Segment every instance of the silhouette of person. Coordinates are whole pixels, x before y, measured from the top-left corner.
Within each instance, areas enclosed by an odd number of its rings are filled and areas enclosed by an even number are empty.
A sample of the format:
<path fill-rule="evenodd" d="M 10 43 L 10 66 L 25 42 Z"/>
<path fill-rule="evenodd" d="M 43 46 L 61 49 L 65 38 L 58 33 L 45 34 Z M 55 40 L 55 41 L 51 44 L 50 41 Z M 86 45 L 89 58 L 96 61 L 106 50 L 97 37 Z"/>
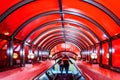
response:
<path fill-rule="evenodd" d="M 64 65 L 62 58 L 60 58 L 60 60 L 58 61 L 59 67 L 59 71 L 60 69 L 61 75 L 63 73 Z"/>
<path fill-rule="evenodd" d="M 66 73 L 67 74 L 68 74 L 69 66 L 69 58 L 65 55 L 63 59 L 64 66 Z"/>

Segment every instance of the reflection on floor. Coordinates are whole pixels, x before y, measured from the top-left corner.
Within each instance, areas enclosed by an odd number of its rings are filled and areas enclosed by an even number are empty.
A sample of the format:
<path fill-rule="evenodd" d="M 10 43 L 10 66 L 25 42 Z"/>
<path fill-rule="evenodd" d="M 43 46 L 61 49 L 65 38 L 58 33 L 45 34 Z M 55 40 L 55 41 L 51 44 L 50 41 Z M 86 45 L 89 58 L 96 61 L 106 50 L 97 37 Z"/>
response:
<path fill-rule="evenodd" d="M 0 80 L 32 80 L 36 75 L 37 74 L 42 73 L 42 72 L 47 70 L 48 69 L 52 66 L 53 66 L 54 62 L 55 61 L 47 61 L 39 63 L 33 65 L 31 64 L 27 64 L 25 67 L 17 68 L 10 70 L 2 72 L 0 72 Z M 77 61 L 73 63 L 77 63 L 78 68 L 83 69 L 83 72 L 87 72 L 89 76 L 93 76 L 93 78 L 96 78 L 94 80 L 120 80 L 120 73 L 116 72 L 106 69 L 99 67 L 99 65 L 97 64 L 93 64 L 93 65 L 86 62 L 78 61 Z M 54 77 L 57 78 L 53 80 L 69 80 L 71 79 L 72 80 L 73 77 L 75 80 L 85 80 L 84 77 L 81 77 L 81 74 L 78 74 L 79 71 L 75 68 L 73 64 L 70 64 L 70 66 L 68 74 L 67 75 L 64 69 L 62 76 L 60 74 L 61 72 L 59 70 L 59 66 L 57 63 L 56 65 L 53 70 L 53 68 L 51 68 L 51 71 L 50 71 L 47 73 L 51 76 L 50 74 L 53 74 L 52 76 Z M 43 79 L 46 80 L 50 80 L 48 79 Z M 71 78 L 69 79 L 67 78 Z M 92 80 L 94 79 L 90 79 Z M 56 74 L 56 77 L 55 76 Z M 52 71 L 52 73 L 51 72 Z"/>
<path fill-rule="evenodd" d="M 33 64 L 26 64 L 26 66 L 25 67 L 17 68 L 10 70 L 2 72 L 0 72 L 0 80 L 32 80 L 37 74 L 41 73 L 52 66 L 53 66 L 54 62 L 55 61 L 45 61 L 43 62 L 32 65 Z"/>
<path fill-rule="evenodd" d="M 82 61 L 77 61 L 77 64 L 78 66 L 83 66 L 87 68 L 88 68 L 94 72 L 98 74 L 103 75 L 105 77 L 109 78 L 110 80 L 120 80 L 120 73 L 117 72 L 115 72 L 111 70 L 105 69 L 105 68 L 101 68 L 101 67 L 100 68 L 98 64 L 90 64 L 86 62 L 82 62 Z M 99 75 L 96 75 L 96 77 L 99 77 Z M 102 78 L 101 80 L 103 80 Z M 107 78 L 106 80 L 108 80 Z M 105 78 L 104 79 L 105 80 Z M 103 78 L 103 77 L 102 77 Z M 100 79 L 99 79 L 100 80 Z"/>

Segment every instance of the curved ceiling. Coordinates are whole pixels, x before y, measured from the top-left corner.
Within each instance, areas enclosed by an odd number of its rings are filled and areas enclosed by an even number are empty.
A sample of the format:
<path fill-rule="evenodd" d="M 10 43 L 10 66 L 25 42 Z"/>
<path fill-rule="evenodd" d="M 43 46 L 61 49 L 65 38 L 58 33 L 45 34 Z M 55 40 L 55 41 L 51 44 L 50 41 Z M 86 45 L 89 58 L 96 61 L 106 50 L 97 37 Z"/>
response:
<path fill-rule="evenodd" d="M 120 16 L 119 9 L 118 9 L 120 1 L 118 0 L 111 0 L 113 1 L 107 0 L 14 0 L 10 0 L 4 1 L 6 0 L 0 0 L 0 38 L 1 44 L 0 48 L 3 48 L 5 44 L 6 46 L 7 41 L 5 40 L 10 40 L 10 38 L 13 40 L 17 39 L 17 40 L 34 45 L 42 49 L 50 50 L 59 43 L 70 42 L 78 46 L 81 50 L 98 43 L 104 40 L 109 39 L 114 36 L 120 34 Z M 48 4 L 50 5 L 45 5 Z"/>
<path fill-rule="evenodd" d="M 78 56 L 80 52 L 80 48 L 79 48 L 74 44 L 67 42 L 65 43 L 61 43 L 56 46 L 53 48 L 52 47 L 51 54 L 53 56 L 54 56 L 58 54 L 63 55 L 64 53 L 64 55 L 68 53 L 66 52 L 72 53 L 77 56 Z M 62 53 L 63 52 L 63 54 L 59 54 Z"/>

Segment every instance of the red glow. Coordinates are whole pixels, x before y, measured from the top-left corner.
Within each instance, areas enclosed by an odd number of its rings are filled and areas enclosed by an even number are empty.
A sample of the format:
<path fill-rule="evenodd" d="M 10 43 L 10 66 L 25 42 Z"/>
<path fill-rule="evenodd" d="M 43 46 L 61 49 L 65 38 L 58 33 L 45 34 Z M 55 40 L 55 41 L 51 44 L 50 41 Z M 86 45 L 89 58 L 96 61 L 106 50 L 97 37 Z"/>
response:
<path fill-rule="evenodd" d="M 104 64 L 108 65 L 108 60 L 107 56 L 108 52 L 108 43 L 107 42 L 102 45 L 103 50 L 102 48 L 103 52 L 102 50 L 103 53 L 102 54 L 102 64 Z"/>
<path fill-rule="evenodd" d="M 113 51 L 112 60 L 113 66 L 118 67 L 120 67 L 120 39 L 116 39 L 118 40 L 114 40 L 112 43 L 113 50 L 114 49 L 116 50 L 114 51 Z"/>
<path fill-rule="evenodd" d="M 97 56 L 98 56 L 97 58 L 98 64 L 100 61 L 100 46 L 98 45 L 96 46 Z"/>
<path fill-rule="evenodd" d="M 70 51 L 76 53 L 78 55 L 80 53 L 80 50 L 75 46 L 73 44 L 68 44 L 68 43 L 66 45 L 63 43 L 62 44 L 59 44 L 53 48 L 51 51 L 53 56 L 53 54 L 61 51 L 65 51 L 65 48 L 66 48 L 66 51 Z M 66 47 L 65 46 L 66 46 Z M 69 47 L 68 47 L 69 46 Z"/>

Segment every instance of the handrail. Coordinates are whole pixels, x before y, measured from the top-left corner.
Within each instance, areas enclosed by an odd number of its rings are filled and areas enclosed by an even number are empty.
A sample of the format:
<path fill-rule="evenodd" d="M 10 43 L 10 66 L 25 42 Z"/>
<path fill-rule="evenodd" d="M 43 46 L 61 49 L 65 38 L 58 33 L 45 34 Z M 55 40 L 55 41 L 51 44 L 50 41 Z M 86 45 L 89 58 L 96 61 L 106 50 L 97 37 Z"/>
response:
<path fill-rule="evenodd" d="M 36 80 L 45 73 L 52 68 L 54 67 L 52 66 L 54 66 L 58 63 L 56 61 L 54 65 L 51 66 L 51 67 L 39 74 L 34 77 L 33 80 Z"/>
<path fill-rule="evenodd" d="M 83 72 L 76 64 L 72 62 L 73 64 L 76 68 L 82 75 L 85 79 L 86 80 L 93 80 L 90 76 Z"/>

